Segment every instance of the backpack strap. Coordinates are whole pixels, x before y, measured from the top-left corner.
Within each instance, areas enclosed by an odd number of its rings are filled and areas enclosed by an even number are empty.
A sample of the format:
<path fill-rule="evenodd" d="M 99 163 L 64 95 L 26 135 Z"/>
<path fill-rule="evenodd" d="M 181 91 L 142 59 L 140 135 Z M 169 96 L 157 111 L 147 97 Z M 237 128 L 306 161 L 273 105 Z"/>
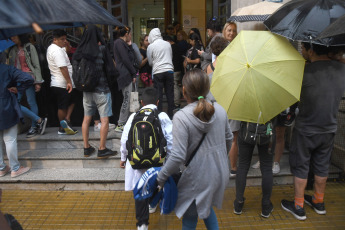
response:
<path fill-rule="evenodd" d="M 215 70 L 215 66 L 214 68 L 213 63 L 212 64 L 211 62 L 210 67 L 212 70 L 213 72 Z"/>
<path fill-rule="evenodd" d="M 190 157 L 186 163 L 185 162 L 185 167 L 187 167 L 189 165 L 193 158 L 196 154 L 203 141 L 204 140 L 207 133 L 203 133 L 202 139 L 200 141 L 195 149 L 192 153 Z"/>

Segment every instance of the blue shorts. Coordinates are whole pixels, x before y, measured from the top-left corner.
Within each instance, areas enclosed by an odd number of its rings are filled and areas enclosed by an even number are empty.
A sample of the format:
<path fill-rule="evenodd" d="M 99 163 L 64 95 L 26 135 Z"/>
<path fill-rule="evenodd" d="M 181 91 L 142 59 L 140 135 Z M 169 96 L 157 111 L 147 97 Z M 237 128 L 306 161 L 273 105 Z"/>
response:
<path fill-rule="evenodd" d="M 87 92 L 83 92 L 83 99 L 84 115 L 87 116 L 92 116 L 95 114 L 96 110 L 98 110 L 100 117 L 108 117 L 112 116 L 112 104 L 111 93 L 107 93 Z"/>

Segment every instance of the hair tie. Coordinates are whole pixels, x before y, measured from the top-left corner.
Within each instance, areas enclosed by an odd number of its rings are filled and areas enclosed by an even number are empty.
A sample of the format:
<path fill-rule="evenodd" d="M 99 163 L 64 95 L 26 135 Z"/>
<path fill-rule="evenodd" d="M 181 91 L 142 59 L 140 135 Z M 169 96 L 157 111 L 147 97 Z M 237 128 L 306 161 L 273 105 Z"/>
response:
<path fill-rule="evenodd" d="M 203 96 L 199 96 L 198 99 L 198 100 L 203 99 L 205 98 Z"/>

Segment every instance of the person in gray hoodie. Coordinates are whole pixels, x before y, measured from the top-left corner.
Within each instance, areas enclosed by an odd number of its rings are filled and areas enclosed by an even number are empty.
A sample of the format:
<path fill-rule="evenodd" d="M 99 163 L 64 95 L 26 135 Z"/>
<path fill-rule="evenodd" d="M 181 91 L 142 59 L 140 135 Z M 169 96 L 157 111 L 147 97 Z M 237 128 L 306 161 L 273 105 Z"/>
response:
<path fill-rule="evenodd" d="M 165 92 L 168 103 L 168 115 L 171 120 L 173 116 L 174 102 L 174 67 L 172 61 L 172 51 L 171 46 L 169 42 L 163 40 L 159 28 L 155 28 L 149 33 L 148 40 L 150 44 L 147 49 L 147 57 L 149 65 L 152 66 L 154 87 L 158 90 L 159 95 L 159 99 L 158 110 L 162 112 L 163 92 L 163 87 Z"/>
<path fill-rule="evenodd" d="M 185 163 L 189 158 L 200 142 L 204 133 L 207 133 L 190 163 L 184 170 L 177 186 L 178 192 L 178 199 L 175 207 L 175 211 L 178 218 L 183 217 L 182 224 L 182 229 L 195 229 L 197 225 L 198 217 L 204 220 L 205 224 L 208 229 L 218 229 L 218 224 L 216 216 L 212 206 L 221 208 L 225 189 L 229 180 L 229 171 L 227 154 L 231 148 L 232 136 L 226 112 L 219 104 L 215 103 L 213 105 L 205 99 L 210 87 L 209 79 L 205 72 L 199 69 L 195 69 L 186 73 L 183 79 L 183 94 L 188 104 L 174 115 L 173 124 L 173 144 L 169 158 L 159 173 L 157 179 L 158 185 L 162 187 L 169 176 L 173 175 L 183 168 Z"/>

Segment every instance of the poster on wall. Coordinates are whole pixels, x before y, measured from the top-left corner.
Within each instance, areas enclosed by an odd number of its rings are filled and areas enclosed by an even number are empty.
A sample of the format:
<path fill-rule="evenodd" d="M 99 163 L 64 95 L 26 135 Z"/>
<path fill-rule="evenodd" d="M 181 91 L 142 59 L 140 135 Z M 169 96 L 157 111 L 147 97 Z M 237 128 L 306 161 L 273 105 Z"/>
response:
<path fill-rule="evenodd" d="M 158 20 L 147 20 L 147 27 L 148 29 L 157 28 L 158 26 Z"/>

